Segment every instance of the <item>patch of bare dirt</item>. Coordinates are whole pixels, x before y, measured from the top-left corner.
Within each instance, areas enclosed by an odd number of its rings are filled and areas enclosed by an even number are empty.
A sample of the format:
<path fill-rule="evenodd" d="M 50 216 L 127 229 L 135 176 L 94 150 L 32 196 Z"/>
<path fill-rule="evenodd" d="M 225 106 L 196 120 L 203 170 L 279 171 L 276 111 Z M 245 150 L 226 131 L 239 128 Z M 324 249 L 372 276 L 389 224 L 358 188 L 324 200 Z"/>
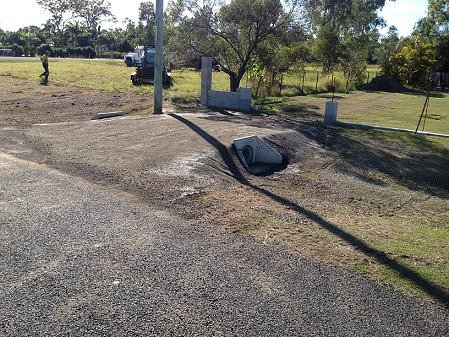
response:
<path fill-rule="evenodd" d="M 134 114 L 149 109 L 152 105 L 152 95 L 102 91 L 87 89 L 68 87 L 52 83 L 47 86 L 41 85 L 37 82 L 5 76 L 1 76 L 2 88 L 0 92 L 0 125 L 7 125 L 47 123 L 70 122 L 89 120 L 97 113 L 117 111 L 121 111 L 127 114 Z"/>

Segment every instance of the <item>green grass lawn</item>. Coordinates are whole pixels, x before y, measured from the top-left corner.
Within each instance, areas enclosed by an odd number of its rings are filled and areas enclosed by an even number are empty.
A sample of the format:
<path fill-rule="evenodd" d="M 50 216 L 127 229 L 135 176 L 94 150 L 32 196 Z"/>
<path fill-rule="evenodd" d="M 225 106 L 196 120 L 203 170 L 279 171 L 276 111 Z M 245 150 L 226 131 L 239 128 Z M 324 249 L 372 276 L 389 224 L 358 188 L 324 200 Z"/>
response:
<path fill-rule="evenodd" d="M 70 86 L 110 91 L 139 92 L 153 92 L 153 86 L 148 85 L 138 86 L 131 85 L 130 74 L 134 71 L 134 67 L 126 67 L 123 61 L 117 60 L 95 60 L 73 59 L 50 59 L 49 65 L 51 82 Z M 199 99 L 201 88 L 200 81 L 201 75 L 199 71 L 188 69 L 176 69 L 172 71 L 173 81 L 173 86 L 164 90 L 165 94 L 172 98 L 189 101 Z M 41 64 L 38 58 L 33 58 L 21 59 L 20 61 L 0 58 L 0 75 L 9 75 L 15 77 L 39 81 L 38 75 L 43 71 Z M 220 72 L 213 72 L 213 88 L 217 90 L 228 90 L 229 86 L 226 75 Z"/>
<path fill-rule="evenodd" d="M 425 99 L 425 95 L 417 93 L 394 93 L 357 91 L 349 94 L 336 93 L 336 99 L 339 103 L 339 120 L 352 123 L 359 123 L 410 129 L 415 129 L 419 119 Z M 153 86 L 132 86 L 130 76 L 134 69 L 126 67 L 122 61 L 70 59 L 50 59 L 51 81 L 62 85 L 111 91 L 152 92 Z M 307 107 L 314 107 L 316 112 L 322 114 L 326 101 L 330 98 L 330 94 L 310 94 L 306 96 L 269 97 L 258 100 L 254 103 L 273 111 L 282 111 L 294 114 L 300 114 Z M 192 69 L 176 69 L 172 71 L 173 81 L 173 86 L 164 90 L 165 95 L 172 101 L 180 103 L 199 102 L 200 90 L 200 72 Z M 424 131 L 449 134 L 449 95 L 442 95 L 431 97 Z M 21 61 L 0 58 L 0 75 L 6 75 L 38 81 L 38 75 L 43 71 L 38 58 L 19 59 Z M 229 90 L 229 81 L 227 75 L 222 72 L 213 72 L 213 88 L 217 90 Z M 294 89 L 302 79 L 302 74 L 296 76 L 290 75 L 285 78 L 286 87 L 284 93 L 288 95 L 294 94 L 299 88 Z M 310 86 L 315 87 L 317 67 L 308 67 L 306 78 Z M 372 77 L 379 69 L 371 65 L 368 70 Z M 247 80 L 243 77 L 242 86 L 247 85 Z"/>
<path fill-rule="evenodd" d="M 65 85 L 78 87 L 112 91 L 149 91 L 152 87 L 134 87 L 129 78 L 133 68 L 126 68 L 123 62 L 111 61 L 86 60 L 72 59 L 50 59 L 49 65 L 50 71 L 50 81 L 56 83 Z M 38 76 L 43 70 L 39 59 L 28 59 L 17 61 L 4 60 L 0 59 L 0 75 L 10 75 L 15 77 L 39 81 Z"/>
<path fill-rule="evenodd" d="M 425 102 L 426 96 L 421 94 L 388 93 L 382 92 L 359 92 L 354 99 L 346 98 L 340 100 L 340 108 L 339 119 L 353 123 L 363 123 L 410 129 L 415 130 Z M 430 98 L 425 126 L 425 131 L 449 134 L 449 95 L 439 95 Z"/>
<path fill-rule="evenodd" d="M 338 119 L 344 122 L 360 124 L 366 124 L 415 130 L 419 120 L 426 97 L 426 94 L 416 94 L 357 91 L 349 94 L 336 94 L 335 99 L 339 104 Z M 289 97 L 269 97 L 256 100 L 255 104 L 260 106 L 262 110 L 283 112 L 293 116 L 302 114 L 306 115 L 311 112 L 323 115 L 326 102 L 331 99 L 332 95 L 326 94 Z M 424 131 L 438 133 L 449 134 L 449 94 L 430 98 Z M 423 123 L 421 123 L 420 130 L 422 129 Z"/>

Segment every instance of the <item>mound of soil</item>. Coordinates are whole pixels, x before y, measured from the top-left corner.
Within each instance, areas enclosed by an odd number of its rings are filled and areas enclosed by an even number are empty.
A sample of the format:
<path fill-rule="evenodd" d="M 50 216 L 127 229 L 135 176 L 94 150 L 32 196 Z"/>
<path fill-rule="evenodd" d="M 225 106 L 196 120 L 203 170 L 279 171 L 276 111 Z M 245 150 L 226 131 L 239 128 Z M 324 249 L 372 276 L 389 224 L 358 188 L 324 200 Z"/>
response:
<path fill-rule="evenodd" d="M 373 78 L 371 82 L 363 87 L 363 89 L 371 91 L 397 92 L 401 92 L 405 90 L 405 89 L 399 79 L 396 78 L 392 76 L 378 76 L 374 78 Z"/>

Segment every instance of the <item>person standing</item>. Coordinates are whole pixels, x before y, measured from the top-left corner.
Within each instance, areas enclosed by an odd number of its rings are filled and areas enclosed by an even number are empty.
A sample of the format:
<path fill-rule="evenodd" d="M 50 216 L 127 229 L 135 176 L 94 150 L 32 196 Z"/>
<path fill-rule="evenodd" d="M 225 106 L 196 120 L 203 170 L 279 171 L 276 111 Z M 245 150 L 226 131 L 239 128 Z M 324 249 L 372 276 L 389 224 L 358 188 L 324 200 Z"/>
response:
<path fill-rule="evenodd" d="M 48 60 L 50 53 L 48 50 L 40 57 L 44 71 L 39 77 L 41 77 L 42 81 L 41 84 L 46 85 L 48 84 L 49 71 L 48 64 Z"/>

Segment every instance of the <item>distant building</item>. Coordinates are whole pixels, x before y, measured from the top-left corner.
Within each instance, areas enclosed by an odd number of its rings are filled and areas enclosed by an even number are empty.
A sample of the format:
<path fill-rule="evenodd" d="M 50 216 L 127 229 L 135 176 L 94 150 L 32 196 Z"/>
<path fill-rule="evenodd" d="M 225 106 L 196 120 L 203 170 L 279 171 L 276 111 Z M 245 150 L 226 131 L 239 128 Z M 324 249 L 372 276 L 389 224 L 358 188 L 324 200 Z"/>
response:
<path fill-rule="evenodd" d="M 0 49 L 0 56 L 14 57 L 15 56 L 15 52 L 11 49 Z"/>

